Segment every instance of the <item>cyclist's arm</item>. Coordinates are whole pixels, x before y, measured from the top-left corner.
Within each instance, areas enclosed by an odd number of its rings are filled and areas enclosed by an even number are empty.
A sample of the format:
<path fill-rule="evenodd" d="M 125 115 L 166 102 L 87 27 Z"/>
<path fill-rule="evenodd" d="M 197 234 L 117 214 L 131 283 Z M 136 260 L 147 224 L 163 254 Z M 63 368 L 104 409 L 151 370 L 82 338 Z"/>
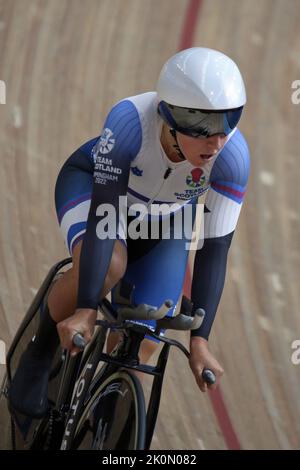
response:
<path fill-rule="evenodd" d="M 81 252 L 79 274 L 79 282 L 77 308 L 96 309 L 99 301 L 102 289 L 111 258 L 115 239 L 100 239 L 97 234 L 97 225 L 102 217 L 97 214 L 97 208 L 102 204 L 109 204 L 116 210 L 116 227 L 118 227 L 118 218 L 119 196 L 126 196 L 129 176 L 130 164 L 140 149 L 142 136 L 139 117 L 135 107 L 130 101 L 124 100 L 116 105 L 107 117 L 102 134 L 93 150 L 96 160 L 94 174 L 94 180 L 91 203 L 86 229 Z"/>
<path fill-rule="evenodd" d="M 208 339 L 223 290 L 226 273 L 227 255 L 238 220 L 248 181 L 250 164 L 248 147 L 241 133 L 237 130 L 218 157 L 214 165 L 211 176 L 211 187 L 208 192 L 205 205 L 204 220 L 204 244 L 201 250 L 197 251 L 195 258 L 192 285 L 192 300 L 195 308 L 201 307 L 205 309 L 206 314 L 200 329 L 192 331 L 191 335 Z"/>

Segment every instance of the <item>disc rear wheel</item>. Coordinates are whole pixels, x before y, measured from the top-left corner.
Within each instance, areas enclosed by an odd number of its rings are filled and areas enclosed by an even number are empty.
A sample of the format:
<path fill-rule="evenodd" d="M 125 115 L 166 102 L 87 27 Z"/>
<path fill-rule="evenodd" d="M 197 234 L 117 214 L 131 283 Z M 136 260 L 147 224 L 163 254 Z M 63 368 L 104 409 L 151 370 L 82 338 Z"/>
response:
<path fill-rule="evenodd" d="M 135 450 L 144 448 L 145 442 L 146 414 L 144 396 L 142 388 L 140 383 L 136 376 L 127 371 L 118 371 L 106 379 L 98 388 L 85 409 L 78 423 L 71 448 L 80 450 L 89 449 L 98 450 L 129 449 Z"/>

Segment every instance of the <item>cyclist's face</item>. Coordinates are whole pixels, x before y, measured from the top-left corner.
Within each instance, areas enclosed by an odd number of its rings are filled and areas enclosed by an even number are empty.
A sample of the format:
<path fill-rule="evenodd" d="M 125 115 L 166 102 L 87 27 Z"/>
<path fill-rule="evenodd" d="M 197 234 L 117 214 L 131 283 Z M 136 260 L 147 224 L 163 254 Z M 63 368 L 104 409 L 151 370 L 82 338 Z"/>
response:
<path fill-rule="evenodd" d="M 227 136 L 223 134 L 217 134 L 207 138 L 196 138 L 185 135 L 177 132 L 177 139 L 181 150 L 186 158 L 192 165 L 197 166 L 202 166 L 210 160 L 214 155 L 220 151 L 225 144 L 227 139 Z"/>

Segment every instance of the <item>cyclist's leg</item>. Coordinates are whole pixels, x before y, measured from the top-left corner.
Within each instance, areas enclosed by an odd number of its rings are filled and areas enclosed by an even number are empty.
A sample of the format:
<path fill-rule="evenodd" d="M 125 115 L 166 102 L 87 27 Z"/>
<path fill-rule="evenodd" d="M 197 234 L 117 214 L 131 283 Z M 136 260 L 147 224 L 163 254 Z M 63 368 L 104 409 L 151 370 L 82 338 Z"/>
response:
<path fill-rule="evenodd" d="M 124 278 L 130 283 L 135 285 L 134 300 L 136 304 L 143 303 L 159 306 L 167 299 L 172 299 L 174 304 L 168 315 L 173 316 L 177 304 L 180 298 L 186 270 L 189 251 L 188 247 L 188 243 L 190 239 L 196 211 L 196 203 L 190 203 L 191 217 L 191 227 L 185 227 L 185 230 L 181 229 L 182 237 L 177 239 L 174 236 L 174 222 L 171 223 L 171 235 L 169 239 L 150 240 L 127 240 L 128 252 L 128 261 L 127 268 Z M 141 344 L 140 353 L 140 358 L 141 362 L 147 363 L 153 354 L 157 349 L 159 342 L 147 335 Z M 111 351 L 119 338 L 116 334 L 111 334 L 111 340 L 108 344 Z M 140 323 L 146 324 L 154 329 L 156 321 L 144 321 Z M 114 293 L 112 290 L 112 300 Z"/>
<path fill-rule="evenodd" d="M 54 285 L 48 297 L 48 304 L 51 316 L 56 323 L 57 323 L 72 315 L 75 311 L 76 307 L 79 273 L 79 265 L 82 243 L 82 239 L 74 248 L 73 253 L 73 267 L 64 274 Z M 116 240 L 111 261 L 108 272 L 105 279 L 104 285 L 102 290 L 101 297 L 105 297 L 122 277 L 126 269 L 127 259 L 127 252 L 126 247 L 122 241 Z"/>
<path fill-rule="evenodd" d="M 158 342 L 154 342 L 147 338 L 142 341 L 139 352 L 139 360 L 141 364 L 147 364 L 150 360 L 153 354 L 157 351 L 159 344 Z M 110 332 L 107 339 L 107 343 L 106 348 L 107 354 L 110 354 L 117 344 L 122 340 L 122 335 L 116 332 Z M 145 374 L 138 371 L 131 371 L 140 379 L 141 383 L 145 377 Z"/>
<path fill-rule="evenodd" d="M 128 258 L 128 263 L 131 264 L 140 259 L 144 258 L 161 240 L 151 240 L 153 239 L 145 240 L 134 240 L 127 239 L 127 249 L 129 249 Z M 149 362 L 150 359 L 157 349 L 158 349 L 159 343 L 152 340 L 148 338 L 145 338 L 142 343 L 140 348 L 139 355 L 140 362 L 145 364 Z M 122 339 L 122 334 L 117 332 L 110 332 L 107 339 L 107 346 L 106 344 L 107 353 L 110 354 L 111 352 Z M 114 303 L 114 293 L 112 289 L 112 303 L 116 306 Z M 129 216 L 128 221 L 130 222 L 134 218 Z M 127 279 L 128 277 L 128 273 L 125 273 L 124 278 Z M 135 282 L 131 282 L 136 286 L 138 284 Z M 142 378 L 143 374 L 139 377 Z M 127 267 L 128 270 L 128 264 Z"/>
<path fill-rule="evenodd" d="M 56 323 L 73 314 L 76 307 L 78 277 L 81 242 L 84 235 L 89 209 L 93 182 L 92 167 L 86 155 L 77 150 L 70 158 L 63 167 L 58 178 L 56 188 L 56 203 L 59 221 L 69 249 L 74 256 L 74 266 L 58 280 L 53 286 L 42 313 L 39 326 L 34 342 L 30 342 L 22 357 L 10 388 L 10 402 L 12 407 L 22 413 L 38 417 L 43 415 L 47 410 L 48 405 L 47 394 L 48 379 L 52 360 L 59 344 Z M 125 270 L 127 255 L 125 246 L 120 241 L 116 241 L 111 264 L 104 285 L 104 291 L 110 290 L 113 284 L 117 282 Z"/>
<path fill-rule="evenodd" d="M 150 251 L 136 263 L 128 265 L 125 277 L 127 281 L 135 285 L 135 303 L 145 303 L 157 306 L 161 305 L 163 301 L 170 298 L 174 301 L 174 306 L 168 315 L 173 314 L 181 293 L 186 268 L 187 258 L 187 254 L 182 249 L 180 252 L 181 244 L 176 240 L 164 240 L 157 244 L 155 248 Z M 157 350 L 160 343 L 156 340 L 147 335 L 142 342 L 139 353 L 140 362 L 146 364 Z M 107 343 L 107 352 L 110 353 L 121 339 L 119 333 L 110 333 Z M 147 324 L 155 330 L 155 321 L 137 321 L 137 323 Z M 142 380 L 144 374 L 138 374 Z"/>
<path fill-rule="evenodd" d="M 79 149 L 68 159 L 62 168 L 58 177 L 55 190 L 55 200 L 58 219 L 65 242 L 73 259 L 73 267 L 62 276 L 55 284 L 49 296 L 48 302 L 51 315 L 56 322 L 60 322 L 74 313 L 76 306 L 77 293 L 79 273 L 79 265 L 81 249 L 87 222 L 91 199 L 93 183 L 93 170 L 94 164 L 91 157 L 83 152 Z M 101 296 L 105 296 L 124 274 L 126 268 L 127 258 L 126 244 L 119 240 L 116 240 L 110 265 L 104 284 Z M 90 141 L 86 145 L 89 153 L 94 141 Z M 126 236 L 119 233 L 121 240 Z"/>
<path fill-rule="evenodd" d="M 149 339 L 145 338 L 142 343 L 139 353 L 139 356 L 140 362 L 146 364 L 150 359 L 153 354 L 154 354 L 158 347 L 158 343 L 154 342 Z M 115 332 L 110 332 L 110 333 L 107 340 L 107 353 L 110 354 L 110 353 L 115 347 L 121 339 L 121 335 L 119 333 Z"/>

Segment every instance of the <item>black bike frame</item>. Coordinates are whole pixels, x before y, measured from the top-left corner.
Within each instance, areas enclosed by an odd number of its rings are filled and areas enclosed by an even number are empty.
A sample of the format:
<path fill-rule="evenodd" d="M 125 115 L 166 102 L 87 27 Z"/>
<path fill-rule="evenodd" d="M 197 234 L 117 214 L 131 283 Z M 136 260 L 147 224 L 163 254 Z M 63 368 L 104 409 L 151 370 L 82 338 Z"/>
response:
<path fill-rule="evenodd" d="M 169 355 L 170 345 L 165 343 L 159 356 L 156 366 L 140 365 L 134 365 L 129 362 L 137 360 L 138 352 L 141 341 L 149 330 L 144 327 L 140 327 L 141 332 L 142 332 L 140 337 L 136 331 L 140 326 L 132 324 L 133 326 L 133 330 L 130 337 L 126 338 L 124 344 L 119 347 L 118 353 L 128 350 L 129 363 L 120 362 L 120 360 L 114 360 L 109 356 L 102 354 L 100 360 L 104 361 L 108 363 L 117 365 L 119 367 L 128 368 L 133 370 L 137 370 L 146 374 L 154 376 L 147 412 L 146 441 L 145 450 L 149 449 L 151 444 L 159 409 L 163 381 L 165 370 Z M 116 313 L 107 299 L 104 299 L 103 306 L 105 310 L 109 312 L 112 317 L 116 318 Z"/>
<path fill-rule="evenodd" d="M 149 449 L 151 444 L 158 413 L 164 375 L 169 353 L 170 345 L 177 345 L 187 355 L 189 354 L 181 344 L 169 339 L 164 345 L 158 359 L 156 366 L 139 365 L 138 354 L 141 342 L 149 331 L 147 327 L 130 322 L 126 322 L 118 328 L 124 331 L 124 340 L 112 355 L 104 354 L 103 350 L 108 330 L 113 325 L 101 320 L 96 322 L 101 326 L 84 353 L 79 353 L 75 358 L 71 358 L 68 353 L 64 355 L 63 373 L 57 398 L 52 411 L 58 411 L 61 420 L 65 425 L 63 448 L 69 448 L 80 416 L 80 412 L 88 400 L 93 394 L 103 380 L 120 368 L 136 370 L 154 376 L 147 413 L 146 443 L 144 448 Z M 28 310 L 7 354 L 7 372 L 8 380 L 11 381 L 11 360 L 21 337 L 40 307 L 56 275 L 63 267 L 72 262 L 72 258 L 67 258 L 54 265 L 46 277 Z M 100 306 L 106 318 L 116 321 L 117 313 L 108 300 L 104 299 Z M 101 371 L 95 375 L 97 367 L 100 362 L 105 363 Z"/>
<path fill-rule="evenodd" d="M 72 258 L 68 258 L 54 265 L 50 270 L 44 281 L 38 291 L 33 301 L 29 307 L 21 324 L 16 334 L 7 354 L 6 362 L 7 376 L 9 381 L 11 381 L 11 368 L 10 366 L 12 357 L 23 333 L 30 323 L 38 310 L 41 306 L 47 292 L 57 273 L 66 265 L 72 263 Z"/>
<path fill-rule="evenodd" d="M 73 359 L 67 363 L 62 385 L 61 392 L 59 396 L 60 411 L 69 409 L 62 446 L 62 449 L 68 449 L 72 445 L 72 441 L 81 412 L 87 402 L 102 382 L 109 376 L 119 369 L 129 369 L 138 371 L 154 376 L 147 412 L 146 445 L 144 449 L 149 449 L 151 444 L 158 413 L 161 395 L 164 374 L 168 358 L 170 346 L 168 343 L 164 345 L 158 359 L 157 366 L 139 365 L 138 360 L 138 355 L 140 344 L 149 328 L 134 324 L 124 325 L 124 330 L 129 334 L 125 334 L 123 343 L 118 347 L 113 356 L 103 353 L 103 349 L 109 326 L 105 327 L 105 321 L 97 321 L 102 326 L 95 339 L 96 345 L 93 346 L 91 354 L 85 354 L 85 363 L 84 367 L 79 366 L 81 358 L 76 363 L 72 364 Z M 117 314 L 108 300 L 105 298 L 103 306 L 106 313 L 109 309 L 109 315 L 115 319 Z M 76 369 L 81 371 L 75 391 L 71 408 L 69 408 L 71 398 L 74 386 L 78 376 Z M 96 376 L 93 376 L 100 361 L 106 364 Z"/>

